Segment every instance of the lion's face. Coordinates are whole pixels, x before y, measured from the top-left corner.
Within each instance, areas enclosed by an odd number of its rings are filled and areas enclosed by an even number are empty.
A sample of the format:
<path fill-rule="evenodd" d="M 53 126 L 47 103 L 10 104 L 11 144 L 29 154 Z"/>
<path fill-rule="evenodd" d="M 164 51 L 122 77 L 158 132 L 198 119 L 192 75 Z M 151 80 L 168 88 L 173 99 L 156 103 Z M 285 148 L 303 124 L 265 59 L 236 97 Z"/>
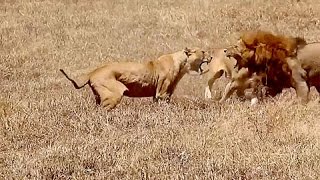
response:
<path fill-rule="evenodd" d="M 237 45 L 236 45 L 229 47 L 225 49 L 225 53 L 227 57 L 232 57 L 241 56 L 241 55 L 240 51 Z"/>
<path fill-rule="evenodd" d="M 243 41 L 240 38 L 236 44 L 227 48 L 226 48 L 225 52 L 227 57 L 232 57 L 241 56 L 244 50 L 245 52 L 246 48 L 246 47 Z"/>
<path fill-rule="evenodd" d="M 193 71 L 198 72 L 200 67 L 201 63 L 206 62 L 210 62 L 212 58 L 209 53 L 205 51 L 200 49 L 201 48 L 196 48 L 192 49 L 186 49 L 185 51 L 188 57 L 187 64 L 188 68 L 188 72 Z"/>

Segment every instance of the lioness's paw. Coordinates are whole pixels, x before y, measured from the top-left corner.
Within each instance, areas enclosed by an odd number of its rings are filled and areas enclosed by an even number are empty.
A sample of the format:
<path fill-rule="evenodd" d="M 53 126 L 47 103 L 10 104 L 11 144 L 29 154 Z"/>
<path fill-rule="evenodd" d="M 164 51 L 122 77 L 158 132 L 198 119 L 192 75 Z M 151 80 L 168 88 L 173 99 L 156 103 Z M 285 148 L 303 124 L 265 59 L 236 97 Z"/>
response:
<path fill-rule="evenodd" d="M 258 104 L 259 101 L 257 97 L 253 98 L 251 100 L 251 106 L 253 106 L 257 104 Z"/>

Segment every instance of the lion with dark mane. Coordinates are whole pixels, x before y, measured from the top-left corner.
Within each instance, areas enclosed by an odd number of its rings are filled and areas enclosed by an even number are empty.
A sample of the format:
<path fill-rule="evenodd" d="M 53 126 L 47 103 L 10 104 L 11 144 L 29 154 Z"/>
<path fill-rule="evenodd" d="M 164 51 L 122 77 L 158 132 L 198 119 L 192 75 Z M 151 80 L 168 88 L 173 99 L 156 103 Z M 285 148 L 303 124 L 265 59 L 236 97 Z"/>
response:
<path fill-rule="evenodd" d="M 298 48 L 305 46 L 307 43 L 303 38 L 297 37 L 292 37 L 279 35 L 275 35 L 269 32 L 258 30 L 260 31 L 248 31 L 242 34 L 237 45 L 227 50 L 227 55 L 230 57 L 234 57 L 237 61 L 238 68 L 247 67 L 250 73 L 256 73 L 263 78 L 263 83 L 269 88 L 268 95 L 274 96 L 282 91 L 282 89 L 291 87 L 295 88 L 298 96 L 302 98 L 303 101 L 307 101 L 308 97 L 309 89 L 305 80 L 306 72 L 301 67 L 301 63 L 296 59 Z"/>

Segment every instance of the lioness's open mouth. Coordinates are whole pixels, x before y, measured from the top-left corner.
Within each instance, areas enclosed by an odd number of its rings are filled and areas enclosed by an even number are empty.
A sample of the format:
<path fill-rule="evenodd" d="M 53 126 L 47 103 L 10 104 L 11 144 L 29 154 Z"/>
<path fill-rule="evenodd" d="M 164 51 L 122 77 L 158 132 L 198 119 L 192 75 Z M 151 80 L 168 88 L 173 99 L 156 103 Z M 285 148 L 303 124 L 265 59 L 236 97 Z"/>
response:
<path fill-rule="evenodd" d="M 206 63 L 207 65 L 211 62 L 212 58 L 211 56 L 210 58 L 208 58 L 200 63 L 199 68 L 201 74 L 203 71 L 204 71 L 201 66 L 202 66 L 202 64 Z"/>

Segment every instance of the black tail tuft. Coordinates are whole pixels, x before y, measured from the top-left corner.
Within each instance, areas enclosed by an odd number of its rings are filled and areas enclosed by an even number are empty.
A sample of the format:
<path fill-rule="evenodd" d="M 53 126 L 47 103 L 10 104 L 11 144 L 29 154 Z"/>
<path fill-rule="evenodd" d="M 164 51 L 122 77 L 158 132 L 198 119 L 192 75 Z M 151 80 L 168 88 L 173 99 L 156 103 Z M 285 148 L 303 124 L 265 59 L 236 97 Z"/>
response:
<path fill-rule="evenodd" d="M 69 81 L 71 81 L 75 88 L 78 89 L 79 89 L 85 86 L 87 83 L 83 84 L 85 85 L 80 86 L 72 79 L 67 75 L 63 69 L 59 69 Z"/>

